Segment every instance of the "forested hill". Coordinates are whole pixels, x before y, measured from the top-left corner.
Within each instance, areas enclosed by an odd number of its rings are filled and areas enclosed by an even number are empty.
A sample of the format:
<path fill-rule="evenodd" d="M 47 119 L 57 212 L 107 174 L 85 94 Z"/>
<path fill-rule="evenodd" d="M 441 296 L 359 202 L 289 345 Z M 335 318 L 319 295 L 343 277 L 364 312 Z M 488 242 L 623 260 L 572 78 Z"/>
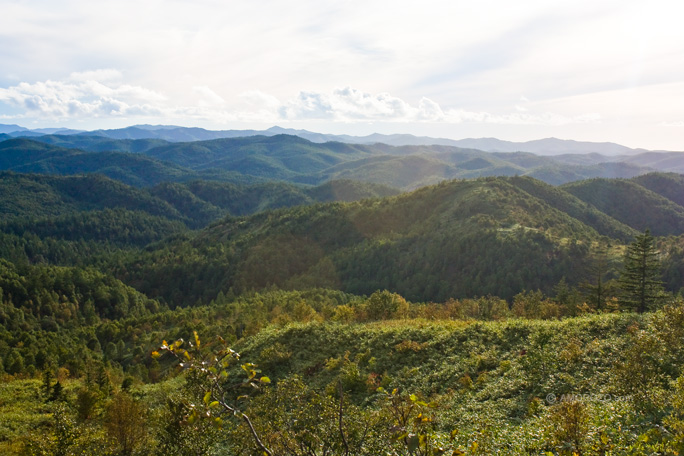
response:
<path fill-rule="evenodd" d="M 563 185 L 562 189 L 595 207 L 611 217 L 640 231 L 650 229 L 656 236 L 677 235 L 684 232 L 684 207 L 669 199 L 641 185 L 636 181 L 617 179 L 593 179 Z M 650 179 L 643 181 L 648 185 L 654 185 L 654 175 Z M 661 180 L 668 180 L 664 176 Z"/>
<path fill-rule="evenodd" d="M 684 207 L 684 175 L 673 173 L 651 173 L 631 179 L 636 183 L 660 195 L 665 197 L 683 207 Z"/>
<path fill-rule="evenodd" d="M 100 173 L 134 186 L 147 187 L 163 182 L 186 182 L 197 179 L 247 184 L 274 180 L 315 185 L 332 180 L 348 179 L 382 184 L 408 190 L 450 179 L 501 176 L 528 175 L 555 185 L 595 177 L 629 178 L 653 171 L 672 171 L 684 153 L 651 153 L 620 157 L 609 157 L 596 154 L 586 155 L 539 156 L 529 153 L 492 153 L 450 146 L 390 146 L 382 144 L 363 145 L 334 142 L 316 143 L 291 135 L 254 136 L 179 143 L 170 143 L 157 139 L 113 139 L 104 137 L 72 135 L 53 135 L 27 138 L 0 139 L 0 170 L 64 175 Z"/>
<path fill-rule="evenodd" d="M 527 185 L 552 194 L 552 188 L 538 181 L 500 178 L 483 178 L 478 180 L 451 181 L 393 197 L 344 204 L 336 203 L 265 212 L 244 218 L 229 218 L 202 231 L 195 237 L 158 245 L 118 271 L 119 278 L 152 297 L 160 296 L 174 305 L 214 298 L 218 292 L 232 289 L 236 293 L 273 286 L 285 288 L 329 287 L 363 295 L 385 287 L 414 300 L 443 300 L 448 298 L 490 294 L 508 298 L 525 289 L 549 290 L 564 277 L 573 283 L 580 280 L 581 265 L 590 253 L 592 243 L 602 238 L 597 229 L 552 206 L 553 198 L 547 196 L 548 202 L 522 189 Z M 629 235 L 630 229 L 599 214 L 570 195 L 559 196 L 578 217 L 598 217 L 597 228 Z"/>
<path fill-rule="evenodd" d="M 397 194 L 398 190 L 376 184 L 348 181 L 332 181 L 317 187 L 306 187 L 277 182 L 249 185 L 204 181 L 194 181 L 186 183 L 165 183 L 146 189 L 140 189 L 100 175 L 56 176 L 2 172 L 0 176 L 0 211 L 4 224 L 3 231 L 20 234 L 28 232 L 41 233 L 41 237 L 55 236 L 88 239 L 92 233 L 87 227 L 96 230 L 98 239 L 120 239 L 123 232 L 131 235 L 131 231 L 145 231 L 149 234 L 139 238 L 137 243 L 158 240 L 185 227 L 199 228 L 228 215 L 244 215 L 277 208 L 331 201 L 352 201 L 365 198 L 387 196 Z"/>

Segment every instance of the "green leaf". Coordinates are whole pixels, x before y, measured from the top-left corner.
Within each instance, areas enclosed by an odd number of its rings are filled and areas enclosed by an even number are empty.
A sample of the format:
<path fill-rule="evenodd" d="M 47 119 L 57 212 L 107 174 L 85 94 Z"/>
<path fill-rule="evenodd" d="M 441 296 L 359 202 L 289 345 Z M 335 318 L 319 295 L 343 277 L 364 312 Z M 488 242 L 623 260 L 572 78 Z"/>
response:
<path fill-rule="evenodd" d="M 419 448 L 420 444 L 420 440 L 419 436 L 415 435 L 408 437 L 407 445 L 408 449 L 411 453 L 415 451 Z"/>
<path fill-rule="evenodd" d="M 188 417 L 187 421 L 189 423 L 187 424 L 192 424 L 197 420 L 198 416 L 198 415 L 197 411 L 193 409 L 193 410 Z"/>
<path fill-rule="evenodd" d="M 211 398 L 212 394 L 211 391 L 209 391 L 205 393 L 203 400 L 206 406 L 209 402 Z"/>

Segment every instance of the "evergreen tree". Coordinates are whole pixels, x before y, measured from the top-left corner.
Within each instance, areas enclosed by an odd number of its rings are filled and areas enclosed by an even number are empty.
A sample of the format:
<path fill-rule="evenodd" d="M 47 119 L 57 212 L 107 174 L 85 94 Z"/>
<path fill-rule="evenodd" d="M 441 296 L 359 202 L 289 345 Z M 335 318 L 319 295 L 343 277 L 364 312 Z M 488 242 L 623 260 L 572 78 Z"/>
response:
<path fill-rule="evenodd" d="M 52 393 L 52 382 L 53 376 L 52 367 L 48 366 L 43 373 L 43 381 L 42 388 L 43 394 L 46 400 L 49 400 Z"/>
<path fill-rule="evenodd" d="M 610 281 L 606 280 L 611 268 L 606 247 L 602 245 L 592 257 L 586 273 L 586 280 L 580 284 L 587 302 L 591 307 L 601 312 L 605 310 L 606 300 L 614 294 L 613 286 Z"/>
<path fill-rule="evenodd" d="M 662 283 L 659 279 L 660 273 L 660 265 L 654 239 L 647 228 L 644 234 L 636 236 L 635 241 L 629 246 L 625 255 L 623 269 L 620 281 L 623 294 L 622 301 L 628 306 L 642 313 L 659 301 L 664 293 Z"/>

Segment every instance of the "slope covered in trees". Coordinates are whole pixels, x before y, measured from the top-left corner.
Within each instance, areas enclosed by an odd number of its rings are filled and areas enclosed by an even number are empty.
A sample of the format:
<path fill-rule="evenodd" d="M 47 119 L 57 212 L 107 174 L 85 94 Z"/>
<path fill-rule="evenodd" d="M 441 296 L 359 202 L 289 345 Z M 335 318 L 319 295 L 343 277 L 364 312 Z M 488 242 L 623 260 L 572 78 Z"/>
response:
<path fill-rule="evenodd" d="M 295 288 L 314 286 L 337 287 L 353 293 L 368 293 L 379 288 L 389 288 L 415 300 L 441 300 L 478 294 L 491 294 L 510 298 L 524 288 L 540 288 L 547 291 L 564 276 L 573 281 L 580 279 L 575 275 L 592 242 L 600 238 L 595 230 L 515 186 L 509 180 L 488 178 L 471 181 L 452 181 L 394 197 L 356 203 L 316 205 L 262 213 L 246 218 L 229 218 L 203 231 L 193 238 L 159 245 L 122 270 L 120 277 L 152 296 L 162 296 L 176 305 L 201 298 L 205 300 L 231 288 L 238 292 L 272 286 Z M 531 265 L 520 269 L 519 264 Z"/>
<path fill-rule="evenodd" d="M 667 198 L 681 206 L 684 207 L 684 175 L 673 173 L 650 173 L 631 179 L 636 183 L 662 196 Z"/>
<path fill-rule="evenodd" d="M 347 201 L 396 194 L 398 190 L 378 185 L 347 181 L 333 181 L 318 187 L 305 187 L 282 183 L 266 183 L 247 186 L 220 182 L 194 181 L 185 184 L 173 183 L 163 183 L 149 189 L 139 189 L 100 175 L 60 176 L 50 176 L 5 172 L 0 174 L 0 188 L 4 196 L 0 201 L 0 212 L 5 220 L 20 218 L 27 220 L 96 210 L 115 209 L 142 212 L 152 216 L 183 222 L 194 228 L 200 227 L 227 214 L 244 215 L 264 210 L 323 201 Z"/>
<path fill-rule="evenodd" d="M 200 177 L 198 175 L 171 163 L 163 163 L 142 155 L 117 152 L 108 152 L 90 153 L 75 149 L 67 149 L 26 139 L 20 138 L 0 142 L 0 170 L 10 170 L 21 173 L 32 173 L 66 175 L 90 173 L 100 173 L 130 185 L 143 187 L 166 181 L 186 180 Z"/>
<path fill-rule="evenodd" d="M 636 233 L 635 229 L 618 221 L 600 210 L 576 197 L 563 189 L 546 184 L 538 180 L 527 177 L 516 178 L 509 180 L 512 184 L 526 191 L 531 195 L 544 201 L 551 206 L 595 229 L 599 234 L 624 241 L 631 239 Z"/>
<path fill-rule="evenodd" d="M 562 186 L 561 188 L 617 220 L 639 231 L 650 229 L 653 234 L 660 236 L 681 234 L 684 230 L 684 207 L 632 181 L 619 179 L 592 179 Z"/>
<path fill-rule="evenodd" d="M 350 179 L 383 184 L 405 189 L 413 189 L 446 179 L 496 176 L 529 175 L 555 185 L 593 177 L 632 177 L 655 170 L 670 170 L 681 155 L 652 153 L 623 159 L 596 155 L 565 155 L 557 157 L 540 156 L 528 153 L 492 153 L 450 146 L 390 146 L 382 144 L 353 144 L 334 142 L 314 143 L 296 136 L 280 134 L 272 136 L 252 136 L 201 141 L 168 143 L 157 139 L 115 139 L 94 135 L 62 135 L 7 139 L 0 143 L 0 168 L 23 172 L 70 174 L 98 172 L 135 186 L 149 186 L 162 182 L 183 182 L 199 179 L 246 184 L 275 180 L 317 185 L 329 180 Z"/>

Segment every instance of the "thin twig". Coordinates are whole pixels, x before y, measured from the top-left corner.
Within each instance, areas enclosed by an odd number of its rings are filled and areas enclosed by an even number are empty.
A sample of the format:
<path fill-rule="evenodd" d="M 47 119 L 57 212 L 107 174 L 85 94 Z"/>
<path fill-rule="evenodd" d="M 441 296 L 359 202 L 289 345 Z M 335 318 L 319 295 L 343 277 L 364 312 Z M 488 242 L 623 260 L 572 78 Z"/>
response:
<path fill-rule="evenodd" d="M 345 449 L 345 456 L 348 456 L 350 451 L 348 443 L 343 428 L 343 401 L 344 397 L 343 394 L 343 390 L 341 381 L 338 381 L 338 387 L 340 399 L 339 410 L 339 430 Z"/>

